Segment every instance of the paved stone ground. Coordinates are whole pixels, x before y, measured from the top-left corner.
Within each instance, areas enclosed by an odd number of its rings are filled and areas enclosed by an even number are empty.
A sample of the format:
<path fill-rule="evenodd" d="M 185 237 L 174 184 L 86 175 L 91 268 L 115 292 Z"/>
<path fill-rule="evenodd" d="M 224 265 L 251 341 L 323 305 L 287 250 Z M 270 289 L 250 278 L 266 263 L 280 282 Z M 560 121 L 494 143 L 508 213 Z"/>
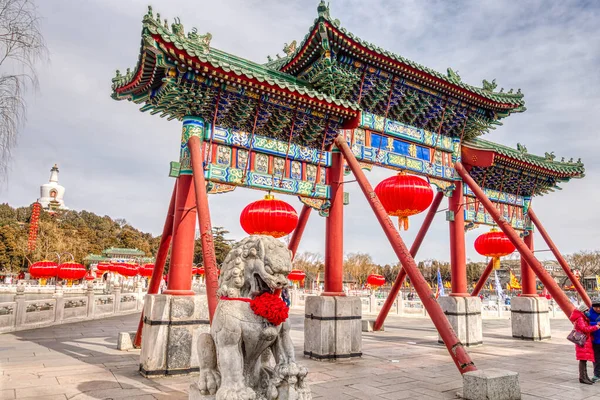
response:
<path fill-rule="evenodd" d="M 145 379 L 137 372 L 139 351 L 122 352 L 115 349 L 117 332 L 135 330 L 138 319 L 137 314 L 0 335 L 0 400 L 23 399 L 55 400 L 74 399 L 187 399 L 186 392 L 192 377 L 177 377 Z M 391 317 L 384 333 L 363 334 L 364 357 L 360 360 L 339 362 L 318 362 L 302 358 L 302 312 L 294 311 L 292 317 L 293 335 L 299 360 L 309 367 L 311 385 L 315 399 L 455 399 L 462 388 L 462 381 L 444 346 L 437 345 L 437 335 L 431 322 L 427 319 Z M 519 372 L 523 399 L 558 399 L 563 400 L 600 399 L 600 385 L 589 386 L 578 384 L 573 345 L 564 340 L 571 328 L 568 320 L 552 320 L 553 340 L 546 342 L 536 343 L 514 340 L 510 337 L 510 320 L 484 320 L 484 345 L 468 350 L 479 369 L 502 368 Z"/>

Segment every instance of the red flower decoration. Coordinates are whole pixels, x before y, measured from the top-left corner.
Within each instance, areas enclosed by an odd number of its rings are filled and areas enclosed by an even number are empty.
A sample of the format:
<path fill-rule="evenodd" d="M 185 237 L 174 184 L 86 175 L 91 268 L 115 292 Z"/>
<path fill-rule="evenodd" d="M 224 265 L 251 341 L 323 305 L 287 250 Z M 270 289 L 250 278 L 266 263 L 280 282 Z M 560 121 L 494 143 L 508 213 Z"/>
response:
<path fill-rule="evenodd" d="M 287 306 L 280 296 L 272 293 L 263 293 L 263 294 L 254 298 L 250 303 L 251 308 L 255 314 L 268 320 L 273 325 L 277 326 L 288 319 L 289 310 Z"/>

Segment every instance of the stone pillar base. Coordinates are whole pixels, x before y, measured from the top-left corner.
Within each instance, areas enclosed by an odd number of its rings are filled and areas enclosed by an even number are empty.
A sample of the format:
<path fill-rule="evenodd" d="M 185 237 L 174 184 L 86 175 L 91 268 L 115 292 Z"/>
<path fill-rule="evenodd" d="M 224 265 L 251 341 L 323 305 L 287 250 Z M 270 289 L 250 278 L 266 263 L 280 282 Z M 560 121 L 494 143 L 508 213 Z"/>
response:
<path fill-rule="evenodd" d="M 481 301 L 479 297 L 463 297 L 445 296 L 438 298 L 438 301 L 448 319 L 458 338 L 464 346 L 476 346 L 483 344 L 482 336 Z M 437 342 L 443 343 L 440 337 Z"/>
<path fill-rule="evenodd" d="M 463 374 L 463 398 L 467 400 L 521 400 L 521 392 L 518 377 L 518 373 L 499 369 L 490 369 L 488 370 L 481 370 L 469 372 Z"/>
<path fill-rule="evenodd" d="M 140 359 L 140 373 L 145 376 L 180 375 L 199 371 L 198 352 L 196 345 L 199 334 L 209 331 L 208 311 L 206 295 L 186 296 L 176 296 L 164 295 L 146 295 L 144 307 L 144 321 Z"/>
<path fill-rule="evenodd" d="M 361 322 L 362 306 L 360 297 L 326 296 L 308 296 L 305 301 L 304 344 L 304 355 L 317 360 L 331 360 L 348 359 L 362 356 L 362 343 Z"/>
<path fill-rule="evenodd" d="M 543 297 L 526 297 L 520 296 L 511 298 L 511 314 L 512 336 L 519 339 L 537 341 L 551 339 L 550 318 L 547 299 Z"/>

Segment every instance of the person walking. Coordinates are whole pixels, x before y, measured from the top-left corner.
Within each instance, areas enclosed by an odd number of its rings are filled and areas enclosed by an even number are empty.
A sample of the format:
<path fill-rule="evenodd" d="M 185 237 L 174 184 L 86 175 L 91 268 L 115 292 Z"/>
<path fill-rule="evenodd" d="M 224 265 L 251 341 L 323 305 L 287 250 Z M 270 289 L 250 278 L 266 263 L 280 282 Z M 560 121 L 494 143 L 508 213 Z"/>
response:
<path fill-rule="evenodd" d="M 595 359 L 594 366 L 594 375 L 592 379 L 594 383 L 600 380 L 600 332 L 592 332 L 592 345 Z M 592 298 L 592 309 L 590 309 L 589 314 L 590 325 L 597 326 L 600 321 L 600 298 Z"/>
<path fill-rule="evenodd" d="M 576 351 L 576 359 L 579 360 L 579 382 L 581 383 L 590 385 L 594 383 L 588 376 L 587 367 L 587 361 L 595 362 L 594 351 L 592 345 L 592 333 L 600 329 L 600 325 L 591 326 L 590 321 L 587 315 L 588 308 L 584 303 L 572 312 L 572 313 L 569 319 L 573 323 L 574 328 L 577 332 L 585 334 L 587 338 L 584 346 L 575 345 Z"/>

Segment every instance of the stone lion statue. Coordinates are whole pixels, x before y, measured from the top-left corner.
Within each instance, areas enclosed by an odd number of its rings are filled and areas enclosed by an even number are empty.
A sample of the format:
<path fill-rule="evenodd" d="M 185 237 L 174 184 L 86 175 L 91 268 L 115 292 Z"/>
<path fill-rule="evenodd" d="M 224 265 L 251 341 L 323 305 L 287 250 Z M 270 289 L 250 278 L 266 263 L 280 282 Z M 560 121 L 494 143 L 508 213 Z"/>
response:
<path fill-rule="evenodd" d="M 296 364 L 293 345 L 289 333 L 290 326 L 287 320 L 287 309 L 280 297 L 280 291 L 287 286 L 287 276 L 291 269 L 291 253 L 284 244 L 271 236 L 252 235 L 235 244 L 222 264 L 218 293 L 220 300 L 214 315 L 210 333 L 201 334 L 198 341 L 200 372 L 197 388 L 201 398 L 210 399 L 215 394 L 217 400 L 260 400 L 288 399 L 311 400 L 310 390 L 305 381 L 307 369 Z M 259 302 L 266 297 L 272 302 L 266 304 Z"/>

